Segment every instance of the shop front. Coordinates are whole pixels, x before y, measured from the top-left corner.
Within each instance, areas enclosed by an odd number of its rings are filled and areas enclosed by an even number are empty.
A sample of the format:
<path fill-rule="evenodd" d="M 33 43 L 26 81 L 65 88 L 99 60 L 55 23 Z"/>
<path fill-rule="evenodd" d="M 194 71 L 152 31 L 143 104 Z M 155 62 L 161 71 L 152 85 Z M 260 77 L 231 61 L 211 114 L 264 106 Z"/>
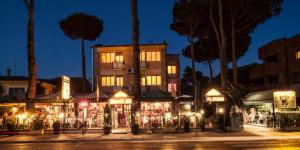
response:
<path fill-rule="evenodd" d="M 266 126 L 272 127 L 273 125 L 273 121 L 272 123 L 273 117 L 273 94 L 274 90 L 267 90 L 269 91 L 252 92 L 246 95 L 244 103 L 243 116 L 245 125 L 246 124 L 264 126 L 268 127 Z"/>
<path fill-rule="evenodd" d="M 141 105 L 141 122 L 140 120 L 141 128 L 148 129 L 150 125 L 151 127 L 149 128 L 156 128 L 154 129 L 165 127 L 169 116 L 171 115 L 172 107 L 172 103 L 170 102 L 142 102 Z"/>
<path fill-rule="evenodd" d="M 252 125 L 258 125 L 268 127 L 274 127 L 284 131 L 287 127 L 293 129 L 300 128 L 300 111 L 299 107 L 296 102 L 297 97 L 296 96 L 296 92 L 293 90 L 270 90 L 266 91 L 254 92 L 247 94 L 244 103 L 245 105 L 243 113 L 244 117 L 244 123 Z"/>
<path fill-rule="evenodd" d="M 122 132 L 120 131 L 128 132 L 130 131 L 131 115 L 131 111 L 132 97 L 128 95 L 124 92 L 122 91 L 118 91 L 120 92 L 115 93 L 109 100 L 108 102 L 110 106 L 111 110 L 112 132 Z"/>

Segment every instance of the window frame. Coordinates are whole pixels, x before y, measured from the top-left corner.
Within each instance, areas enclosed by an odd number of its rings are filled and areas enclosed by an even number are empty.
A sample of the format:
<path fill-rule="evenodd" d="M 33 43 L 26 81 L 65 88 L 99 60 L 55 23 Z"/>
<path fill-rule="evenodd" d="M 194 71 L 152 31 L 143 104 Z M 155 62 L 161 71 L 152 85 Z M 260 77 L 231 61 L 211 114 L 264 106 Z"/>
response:
<path fill-rule="evenodd" d="M 25 86 L 7 86 L 7 95 L 11 95 L 9 93 L 9 89 L 14 88 L 24 88 L 24 92 L 26 93 L 27 91 L 27 87 Z"/>
<path fill-rule="evenodd" d="M 115 76 L 111 76 L 107 75 L 109 76 L 101 76 L 101 86 L 104 87 L 108 87 L 115 86 Z M 104 79 L 106 80 L 103 80 Z"/>
<path fill-rule="evenodd" d="M 300 48 L 298 49 L 297 49 L 295 54 L 296 58 L 296 60 L 300 60 Z"/>

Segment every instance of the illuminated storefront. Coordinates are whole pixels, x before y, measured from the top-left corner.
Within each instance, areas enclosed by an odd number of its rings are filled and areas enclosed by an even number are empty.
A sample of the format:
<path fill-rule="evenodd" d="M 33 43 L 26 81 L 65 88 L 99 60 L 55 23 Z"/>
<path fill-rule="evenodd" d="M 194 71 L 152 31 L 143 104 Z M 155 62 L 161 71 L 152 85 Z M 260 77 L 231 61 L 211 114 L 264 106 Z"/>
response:
<path fill-rule="evenodd" d="M 130 121 L 131 115 L 131 111 L 132 97 L 128 95 L 124 92 L 122 91 L 120 91 L 116 93 L 109 99 L 108 104 L 110 105 L 111 109 L 112 120 L 111 120 L 113 132 L 115 131 L 113 130 L 125 130 L 125 131 L 130 129 L 130 127 L 131 119 Z"/>
<path fill-rule="evenodd" d="M 164 127 L 165 121 L 167 114 L 171 114 L 171 102 L 142 102 L 141 105 L 141 122 L 142 128 L 146 128 L 149 123 L 151 124 L 151 127 L 155 128 L 159 128 Z"/>

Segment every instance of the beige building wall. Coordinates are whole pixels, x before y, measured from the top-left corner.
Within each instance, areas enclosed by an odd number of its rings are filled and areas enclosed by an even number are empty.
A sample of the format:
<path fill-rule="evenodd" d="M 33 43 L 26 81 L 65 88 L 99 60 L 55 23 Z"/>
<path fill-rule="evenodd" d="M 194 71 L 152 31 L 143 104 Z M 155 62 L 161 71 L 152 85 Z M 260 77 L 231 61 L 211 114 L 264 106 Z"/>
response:
<path fill-rule="evenodd" d="M 123 76 L 124 82 L 123 81 L 124 87 L 122 89 L 130 93 L 133 87 L 133 73 L 128 73 L 128 69 L 133 68 L 133 47 L 130 45 L 115 45 L 111 46 L 93 46 L 96 50 L 96 73 L 98 76 L 98 83 L 100 90 L 105 93 L 114 94 L 116 87 L 102 86 L 101 83 L 101 76 L 115 76 L 119 75 Z M 141 68 L 140 69 L 141 77 L 149 76 L 153 75 L 157 75 L 161 76 L 161 85 L 157 86 L 158 85 L 152 86 L 142 86 L 142 91 L 149 90 L 158 90 L 167 91 L 167 83 L 168 79 L 167 72 L 167 66 L 168 58 L 166 53 L 167 45 L 165 44 L 144 44 L 140 46 L 140 51 L 150 52 L 153 51 L 159 51 L 160 55 L 160 61 L 147 61 L 140 64 Z M 109 53 L 109 52 L 113 53 L 117 53 L 119 52 L 123 54 L 124 63 L 123 68 L 117 69 L 113 69 L 113 63 L 102 63 L 102 54 L 105 53 Z M 179 66 L 179 60 L 177 64 Z M 179 70 L 178 73 L 179 75 Z"/>

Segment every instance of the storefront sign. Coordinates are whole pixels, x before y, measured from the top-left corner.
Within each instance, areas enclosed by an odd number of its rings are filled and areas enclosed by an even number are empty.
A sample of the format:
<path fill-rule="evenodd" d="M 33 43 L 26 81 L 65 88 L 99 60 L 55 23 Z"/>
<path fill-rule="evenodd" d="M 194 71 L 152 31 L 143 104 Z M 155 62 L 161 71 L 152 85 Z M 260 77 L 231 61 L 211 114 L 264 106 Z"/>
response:
<path fill-rule="evenodd" d="M 214 89 L 212 89 L 205 94 L 206 97 L 206 101 L 213 102 L 223 102 L 224 100 L 224 96 L 218 91 Z"/>
<path fill-rule="evenodd" d="M 212 102 L 223 102 L 224 101 L 224 97 L 222 96 L 223 97 L 210 96 L 206 96 L 206 100 Z"/>
<path fill-rule="evenodd" d="M 62 99 L 69 99 L 70 97 L 70 78 L 66 76 L 62 76 Z"/>
<path fill-rule="evenodd" d="M 274 106 L 276 111 L 281 111 L 283 107 L 284 108 L 296 108 L 296 93 L 293 91 L 278 91 L 273 93 L 274 101 Z"/>
<path fill-rule="evenodd" d="M 109 104 L 111 105 L 116 104 L 132 104 L 132 99 L 130 98 L 118 98 L 120 99 L 116 98 L 112 98 L 109 100 Z"/>
<path fill-rule="evenodd" d="M 81 109 L 88 108 L 90 104 L 89 100 L 85 99 L 81 99 L 80 101 L 79 99 L 79 109 Z"/>

